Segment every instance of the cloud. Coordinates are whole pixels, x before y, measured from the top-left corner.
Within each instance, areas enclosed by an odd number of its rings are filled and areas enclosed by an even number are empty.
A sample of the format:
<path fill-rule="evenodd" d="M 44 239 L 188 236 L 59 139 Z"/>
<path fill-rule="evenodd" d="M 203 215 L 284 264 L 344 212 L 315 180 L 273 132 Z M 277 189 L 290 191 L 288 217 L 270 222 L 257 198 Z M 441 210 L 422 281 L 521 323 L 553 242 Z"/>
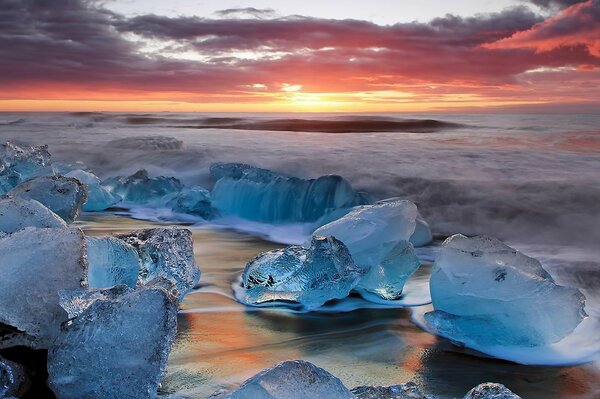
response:
<path fill-rule="evenodd" d="M 551 8 L 560 9 L 565 8 L 570 6 L 576 4 L 586 1 L 587 0 L 530 0 L 530 2 L 540 7 L 548 9 L 553 9 Z"/>
<path fill-rule="evenodd" d="M 243 16 L 250 16 L 256 18 L 271 18 L 277 16 L 275 10 L 269 8 L 265 9 L 260 9 L 252 7 L 247 7 L 245 8 L 233 8 L 216 11 L 215 14 L 220 17 L 227 17 L 227 18 Z"/>
<path fill-rule="evenodd" d="M 532 48 L 541 53 L 548 52 L 564 47 L 576 47 L 585 46 L 591 55 L 600 58 L 600 0 L 589 0 L 568 7 L 555 16 L 535 25 L 529 29 L 517 32 L 509 37 L 485 46 L 492 49 Z"/>

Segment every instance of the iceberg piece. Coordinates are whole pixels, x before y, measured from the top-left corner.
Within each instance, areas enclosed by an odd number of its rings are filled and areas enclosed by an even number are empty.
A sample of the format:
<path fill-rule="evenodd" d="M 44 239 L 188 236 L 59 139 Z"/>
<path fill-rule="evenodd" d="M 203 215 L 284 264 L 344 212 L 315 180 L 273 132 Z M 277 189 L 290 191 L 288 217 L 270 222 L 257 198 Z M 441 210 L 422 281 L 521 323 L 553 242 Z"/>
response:
<path fill-rule="evenodd" d="M 28 228 L 0 238 L 0 276 L 0 324 L 11 326 L 19 332 L 28 335 L 31 339 L 30 346 L 37 348 L 47 348 L 57 335 L 61 324 L 67 320 L 67 314 L 59 303 L 59 291 L 67 289 L 79 289 L 87 284 L 87 267 L 84 236 L 81 230 L 76 228 Z M 3 339 L 0 346 L 10 346 Z"/>
<path fill-rule="evenodd" d="M 357 399 L 433 399 L 431 396 L 423 394 L 414 382 L 410 382 L 403 384 L 385 387 L 377 386 L 362 386 L 354 388 L 351 391 Z"/>
<path fill-rule="evenodd" d="M 309 310 L 317 308 L 330 300 L 346 298 L 364 273 L 355 265 L 350 254 L 344 244 L 333 237 L 313 237 L 308 248 L 300 246 L 292 246 L 282 249 L 266 252 L 256 257 L 247 264 L 242 275 L 242 283 L 243 291 L 242 298 L 238 298 L 244 303 L 258 305 L 266 302 L 279 301 L 297 302 Z"/>
<path fill-rule="evenodd" d="M 137 251 L 134 247 L 115 237 L 86 237 L 87 254 L 88 262 L 88 282 L 90 288 L 107 288 L 122 284 L 134 288 L 136 287 L 140 268 L 140 259 Z"/>
<path fill-rule="evenodd" d="M 418 214 L 417 207 L 410 201 L 397 199 L 379 202 L 373 205 L 366 205 L 357 207 L 341 218 L 321 227 L 314 232 L 312 236 L 333 236 L 342 241 L 348 248 L 356 264 L 366 272 L 357 288 L 376 294 L 386 300 L 398 299 L 408 278 L 418 269 L 420 263 L 409 240 L 414 231 Z"/>
<path fill-rule="evenodd" d="M 521 397 L 515 394 L 503 385 L 498 383 L 483 383 L 474 388 L 467 393 L 462 399 L 521 399 Z"/>
<path fill-rule="evenodd" d="M 526 256 L 494 238 L 482 236 L 471 238 L 458 234 L 446 239 L 435 263 L 430 282 L 430 287 L 434 311 L 425 314 L 425 322 L 435 333 L 470 347 L 483 347 L 492 345 L 530 347 L 552 344 L 559 341 L 571 333 L 586 316 L 584 309 L 585 298 L 579 290 L 557 285 L 537 260 Z"/>
<path fill-rule="evenodd" d="M 144 287 L 134 291 L 122 286 L 118 286 L 91 297 L 89 293 L 83 292 L 88 297 L 81 300 L 81 304 L 66 308 L 76 309 L 77 317 L 64 326 L 62 333 L 56 344 L 51 347 L 48 354 L 48 384 L 58 397 L 63 399 L 78 398 L 100 399 L 109 398 L 136 398 L 143 399 L 156 397 L 158 387 L 165 370 L 169 351 L 176 334 L 177 299 L 160 287 Z"/>
<path fill-rule="evenodd" d="M 47 146 L 33 147 L 24 147 L 18 146 L 10 142 L 0 145 L 0 188 L 5 192 L 10 190 L 20 183 L 34 176 L 47 175 L 52 175 L 51 161 L 51 157 Z"/>
<path fill-rule="evenodd" d="M 147 204 L 160 199 L 166 195 L 178 192 L 185 186 L 177 179 L 173 177 L 160 176 L 155 178 L 150 178 L 147 171 L 142 169 L 130 176 L 124 176 L 108 178 L 102 184 L 114 195 L 120 198 L 124 203 L 143 204 Z"/>
<path fill-rule="evenodd" d="M 282 175 L 269 170 L 259 168 L 248 165 L 247 164 L 215 164 L 211 166 L 211 176 L 216 182 L 212 191 L 213 206 L 224 216 L 234 216 L 258 222 L 275 224 L 315 222 L 335 212 L 346 211 L 353 207 L 367 202 L 364 194 L 354 191 L 348 181 L 339 176 L 330 175 L 308 180 Z"/>
<path fill-rule="evenodd" d="M 211 395 L 210 399 L 303 399 L 309 398 L 346 399 L 355 399 L 354 395 L 344 386 L 340 380 L 325 370 L 305 361 L 297 360 L 283 362 L 269 369 L 264 370 L 246 381 L 236 390 L 230 393 L 219 393 Z"/>
<path fill-rule="evenodd" d="M 0 357 L 0 398 L 19 397 L 24 393 L 26 378 L 25 368 L 19 364 Z"/>
<path fill-rule="evenodd" d="M 209 191 L 198 186 L 194 186 L 190 187 L 186 187 L 176 194 L 165 204 L 175 212 L 199 216 L 206 220 L 213 218 L 215 215 L 215 211 L 212 206 L 210 193 Z"/>
<path fill-rule="evenodd" d="M 62 176 L 39 176 L 26 181 L 10 191 L 5 195 L 8 197 L 16 197 L 26 199 L 32 199 L 36 200 L 48 208 L 69 223 L 76 219 L 80 213 L 83 205 L 87 199 L 87 189 L 83 183 L 76 179 Z"/>
<path fill-rule="evenodd" d="M 88 190 L 88 198 L 83 207 L 83 211 L 100 211 L 105 210 L 113 206 L 121 200 L 114 195 L 106 188 L 101 185 L 101 180 L 95 175 L 80 169 L 69 171 L 65 176 L 78 179 L 86 185 Z"/>
<path fill-rule="evenodd" d="M 13 233 L 26 227 L 57 228 L 66 227 L 66 223 L 57 215 L 37 201 L 29 199 L 13 198 L 0 198 L 0 231 L 6 233 Z"/>
<path fill-rule="evenodd" d="M 175 283 L 178 291 L 180 300 L 191 290 L 196 286 L 200 278 L 200 271 L 195 261 L 191 231 L 187 229 L 173 228 L 157 228 L 153 229 L 137 230 L 132 232 L 115 235 L 120 239 L 131 245 L 136 249 L 141 260 L 141 267 L 139 277 L 139 282 L 144 285 L 157 277 L 163 277 Z"/>
<path fill-rule="evenodd" d="M 410 236 L 410 242 L 416 247 L 422 247 L 427 245 L 432 242 L 433 238 L 431 229 L 429 225 L 423 217 L 418 213 L 416 220 L 416 224 L 414 233 Z"/>

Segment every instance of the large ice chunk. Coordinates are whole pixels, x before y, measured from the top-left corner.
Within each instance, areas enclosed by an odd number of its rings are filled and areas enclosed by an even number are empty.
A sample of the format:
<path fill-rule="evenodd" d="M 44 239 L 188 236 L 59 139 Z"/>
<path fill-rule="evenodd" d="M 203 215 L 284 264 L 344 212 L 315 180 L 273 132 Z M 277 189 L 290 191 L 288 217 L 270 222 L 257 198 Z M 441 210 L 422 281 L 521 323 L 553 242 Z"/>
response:
<path fill-rule="evenodd" d="M 235 216 L 254 221 L 266 223 L 282 223 L 315 222 L 333 213 L 342 211 L 346 212 L 350 208 L 367 202 L 364 194 L 354 191 L 348 181 L 339 176 L 330 175 L 308 180 L 283 175 L 272 171 L 243 164 L 213 164 L 211 168 L 211 176 L 216 182 L 212 191 L 213 206 L 224 215 Z"/>
<path fill-rule="evenodd" d="M 344 386 L 340 380 L 328 372 L 308 362 L 300 360 L 283 362 L 269 369 L 264 370 L 246 381 L 236 390 L 230 393 L 223 393 L 212 395 L 210 399 L 304 399 L 308 398 L 337 399 L 355 399 L 354 395 Z"/>
<path fill-rule="evenodd" d="M 521 397 L 515 394 L 503 385 L 498 383 L 484 383 L 475 387 L 466 394 L 462 399 L 521 399 Z"/>
<path fill-rule="evenodd" d="M 24 392 L 26 381 L 26 372 L 24 367 L 19 364 L 0 357 L 0 398 L 20 397 Z"/>
<path fill-rule="evenodd" d="M 212 206 L 210 192 L 202 187 L 196 186 L 184 188 L 167 201 L 166 206 L 170 207 L 175 212 L 199 216 L 207 220 L 213 218 L 215 215 L 215 210 Z"/>
<path fill-rule="evenodd" d="M 99 211 L 106 210 L 121 200 L 114 195 L 105 187 L 101 185 L 101 180 L 95 175 L 89 172 L 79 169 L 68 172 L 65 176 L 78 179 L 86 185 L 88 190 L 88 198 L 83 207 L 83 211 Z"/>
<path fill-rule="evenodd" d="M 264 253 L 251 260 L 246 266 L 242 276 L 243 295 L 241 301 L 248 304 L 259 304 L 272 301 L 285 301 L 298 302 L 308 310 L 316 308 L 330 300 L 345 298 L 363 275 L 362 271 L 355 265 L 349 252 L 343 243 L 332 237 L 314 237 L 308 247 L 293 246 Z"/>
<path fill-rule="evenodd" d="M 132 232 L 115 235 L 120 239 L 133 246 L 138 252 L 141 262 L 139 280 L 141 284 L 145 284 L 157 277 L 163 277 L 170 280 L 176 284 L 181 300 L 197 284 L 200 278 L 200 271 L 195 261 L 191 231 L 186 229 L 174 228 L 157 228 L 153 229 L 137 230 Z"/>
<path fill-rule="evenodd" d="M 91 297 L 89 292 L 83 292 L 86 307 L 79 304 L 76 318 L 67 324 L 56 344 L 50 350 L 48 356 L 49 385 L 59 399 L 86 398 L 90 399 L 119 398 L 143 399 L 156 397 L 158 387 L 165 370 L 169 351 L 176 332 L 177 299 L 160 287 L 144 287 L 134 291 L 122 286 L 118 286 Z"/>
<path fill-rule="evenodd" d="M 7 325 L 33 338 L 32 347 L 46 347 L 56 336 L 62 323 L 67 320 L 67 314 L 59 304 L 59 291 L 66 289 L 79 289 L 86 284 L 87 269 L 84 234 L 78 228 L 33 228 L 29 227 L 12 234 L 0 237 L 0 298 L 0 323 Z M 5 341 L 0 346 L 8 346 Z"/>
<path fill-rule="evenodd" d="M 123 202 L 127 203 L 142 204 L 147 204 L 160 199 L 166 195 L 178 192 L 185 186 L 176 178 L 162 176 L 151 178 L 146 170 L 142 169 L 130 176 L 124 176 L 108 178 L 102 184 L 113 194 L 121 198 Z"/>
<path fill-rule="evenodd" d="M 362 386 L 354 388 L 351 391 L 357 399 L 432 399 L 431 396 L 423 394 L 414 382 L 407 382 L 409 383 L 384 387 L 380 386 Z"/>
<path fill-rule="evenodd" d="M 367 273 L 359 283 L 357 288 L 374 293 L 387 300 L 398 299 L 408 278 L 417 270 L 420 264 L 414 252 L 412 244 L 408 241 L 415 230 L 416 220 L 418 216 L 417 208 L 412 202 L 404 200 L 389 200 L 370 205 L 357 207 L 341 218 L 321 227 L 314 232 L 312 236 L 333 236 L 342 241 L 348 248 L 356 264 Z"/>
<path fill-rule="evenodd" d="M 39 202 L 68 222 L 72 222 L 80 213 L 83 205 L 87 199 L 87 189 L 83 183 L 76 179 L 62 176 L 39 176 L 26 181 L 7 193 L 6 197 L 16 197 L 26 199 L 33 199 Z"/>
<path fill-rule="evenodd" d="M 12 233 L 21 230 L 26 227 L 57 228 L 66 227 L 66 223 L 57 215 L 37 201 L 29 199 L 13 198 L 0 198 L 0 231 L 6 233 Z"/>
<path fill-rule="evenodd" d="M 426 323 L 437 333 L 467 346 L 501 345 L 530 347 L 555 343 L 571 333 L 586 316 L 584 310 L 585 298 L 579 290 L 557 285 L 537 260 L 526 256 L 496 239 L 482 236 L 471 238 L 460 235 L 454 235 L 445 241 L 436 261 L 430 282 L 430 287 L 434 311 L 425 314 Z"/>
<path fill-rule="evenodd" d="M 86 237 L 87 255 L 89 267 L 88 276 L 88 283 L 91 288 L 107 288 L 122 284 L 126 285 L 132 288 L 136 288 L 140 266 L 140 259 L 137 251 L 134 247 L 115 237 Z"/>
<path fill-rule="evenodd" d="M 0 145 L 0 192 L 4 193 L 30 177 L 42 175 L 49 175 L 53 174 L 51 166 L 51 158 L 47 146 L 33 147 L 19 146 L 7 141 L 5 144 Z"/>

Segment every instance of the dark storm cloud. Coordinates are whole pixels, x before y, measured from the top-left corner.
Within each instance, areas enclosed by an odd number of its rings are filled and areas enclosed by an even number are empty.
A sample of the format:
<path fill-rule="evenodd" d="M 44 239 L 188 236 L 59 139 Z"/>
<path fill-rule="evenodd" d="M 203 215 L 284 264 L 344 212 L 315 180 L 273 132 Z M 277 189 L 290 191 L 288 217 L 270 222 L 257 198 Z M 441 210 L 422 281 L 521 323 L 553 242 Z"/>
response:
<path fill-rule="evenodd" d="M 545 8 L 565 8 L 575 4 L 580 3 L 587 0 L 528 0 L 532 3 L 540 7 Z"/>
<path fill-rule="evenodd" d="M 248 7 L 244 8 L 233 8 L 216 11 L 215 14 L 221 17 L 233 17 L 241 15 L 245 15 L 252 16 L 256 18 L 265 18 L 274 17 L 276 14 L 275 10 L 269 8 L 267 9 L 260 9 L 252 7 Z"/>

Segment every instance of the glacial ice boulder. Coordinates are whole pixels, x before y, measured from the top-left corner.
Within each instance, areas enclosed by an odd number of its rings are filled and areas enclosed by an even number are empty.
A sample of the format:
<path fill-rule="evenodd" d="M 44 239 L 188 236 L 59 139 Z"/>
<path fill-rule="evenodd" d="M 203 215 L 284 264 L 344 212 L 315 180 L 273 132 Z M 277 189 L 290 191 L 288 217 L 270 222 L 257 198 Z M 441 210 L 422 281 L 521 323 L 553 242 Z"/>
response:
<path fill-rule="evenodd" d="M 24 367 L 17 363 L 5 359 L 0 356 L 0 398 L 20 397 L 24 393 L 26 381 L 26 372 Z"/>
<path fill-rule="evenodd" d="M 524 255 L 494 238 L 482 236 L 470 238 L 458 234 L 446 239 L 435 263 L 430 282 L 430 287 L 434 311 L 425 314 L 425 321 L 434 332 L 466 346 L 478 348 L 491 345 L 531 347 L 555 343 L 571 333 L 586 316 L 584 309 L 585 298 L 579 290 L 558 285 L 537 260 Z"/>
<path fill-rule="evenodd" d="M 87 186 L 88 192 L 88 196 L 87 200 L 83 206 L 83 211 L 100 211 L 108 209 L 120 201 L 120 199 L 111 193 L 108 189 L 101 185 L 101 180 L 95 175 L 81 169 L 77 169 L 69 172 L 64 176 L 75 178 L 82 182 Z"/>
<path fill-rule="evenodd" d="M 431 396 L 423 394 L 414 382 L 407 382 L 409 383 L 384 387 L 380 386 L 362 386 L 354 388 L 350 391 L 355 395 L 355 399 L 433 399 Z"/>
<path fill-rule="evenodd" d="M 60 399 L 85 398 L 91 399 L 120 398 L 143 399 L 156 397 L 160 381 L 165 372 L 169 351 L 176 334 L 177 299 L 160 287 L 143 287 L 136 290 L 131 290 L 124 286 L 119 286 L 91 296 L 89 292 L 83 292 L 84 297 L 79 304 L 71 307 L 77 309 L 75 318 L 66 324 L 60 337 L 48 352 L 48 384 Z"/>
<path fill-rule="evenodd" d="M 418 269 L 420 263 L 409 240 L 415 230 L 416 221 L 418 214 L 417 208 L 412 202 L 404 200 L 389 200 L 370 205 L 358 206 L 344 216 L 316 230 L 312 236 L 334 236 L 346 245 L 357 265 L 365 271 L 365 275 L 358 284 L 357 288 L 376 294 L 383 299 L 390 300 L 398 299 L 408 278 Z"/>
<path fill-rule="evenodd" d="M 36 176 L 53 174 L 51 166 L 51 157 L 47 146 L 34 147 L 20 146 L 14 144 L 9 141 L 4 144 L 0 145 L 0 193 L 5 193 L 27 179 Z"/>
<path fill-rule="evenodd" d="M 126 285 L 132 288 L 136 288 L 140 267 L 140 259 L 137 250 L 126 242 L 115 237 L 86 237 L 88 268 L 88 282 L 90 288 L 109 288 L 118 285 Z"/>
<path fill-rule="evenodd" d="M 135 231 L 116 235 L 116 237 L 122 240 L 136 249 L 141 260 L 141 266 L 138 281 L 143 285 L 158 277 L 163 277 L 175 283 L 181 299 L 196 286 L 200 278 L 200 271 L 195 261 L 193 249 L 193 242 L 190 230 L 177 228 L 155 228 Z"/>
<path fill-rule="evenodd" d="M 422 247 L 427 245 L 431 243 L 433 239 L 432 232 L 430 227 L 426 220 L 418 213 L 415 223 L 415 231 L 411 236 L 409 241 L 416 247 Z"/>
<path fill-rule="evenodd" d="M 348 181 L 339 176 L 330 175 L 308 180 L 283 175 L 272 171 L 243 164 L 213 164 L 210 169 L 212 178 L 216 182 L 211 193 L 213 205 L 223 216 L 234 216 L 249 220 L 274 224 L 316 222 L 334 213 L 337 217 L 346 212 L 352 207 L 368 202 L 364 194 L 354 191 Z"/>
<path fill-rule="evenodd" d="M 283 362 L 269 369 L 264 370 L 246 381 L 236 390 L 230 393 L 223 393 L 212 395 L 209 399 L 305 399 L 309 398 L 336 399 L 355 399 L 354 395 L 344 386 L 340 380 L 328 372 L 308 362 L 300 360 Z"/>
<path fill-rule="evenodd" d="M 178 192 L 185 186 L 176 178 L 162 176 L 151 178 L 146 170 L 142 169 L 129 176 L 112 177 L 105 180 L 102 184 L 105 187 L 114 195 L 121 199 L 124 203 L 143 204 L 148 204 L 158 200 L 166 195 Z"/>
<path fill-rule="evenodd" d="M 57 228 L 66 227 L 66 223 L 57 215 L 36 200 L 16 198 L 0 198 L 0 231 L 6 233 L 13 233 L 28 227 L 53 228 Z"/>
<path fill-rule="evenodd" d="M 23 338 L 27 345 L 37 348 L 47 348 L 57 335 L 61 324 L 67 320 L 67 314 L 59 303 L 59 291 L 67 289 L 79 289 L 87 283 L 87 267 L 84 236 L 81 230 L 76 228 L 33 228 L 29 227 L 12 234 L 0 237 L 0 291 L 0 323 L 14 328 L 15 335 L 10 339 L 0 339 L 0 347 L 7 347 L 12 345 L 10 341 L 17 342 Z"/>
<path fill-rule="evenodd" d="M 259 255 L 247 264 L 242 275 L 242 283 L 243 291 L 242 298 L 238 298 L 244 303 L 256 305 L 273 301 L 297 302 L 308 310 L 315 309 L 330 300 L 345 298 L 363 275 L 363 271 L 356 266 L 346 246 L 338 240 L 332 237 L 313 237 L 308 246 L 290 246 L 284 249 L 273 250 Z"/>
<path fill-rule="evenodd" d="M 213 218 L 215 215 L 215 211 L 212 205 L 210 192 L 202 187 L 196 186 L 182 188 L 184 189 L 175 194 L 167 201 L 166 206 L 172 209 L 174 212 L 199 216 L 206 220 Z"/>
<path fill-rule="evenodd" d="M 37 201 L 48 208 L 69 223 L 76 219 L 80 213 L 83 205 L 87 199 L 87 189 L 84 184 L 77 179 L 61 176 L 38 176 L 24 182 L 7 193 L 6 197 L 16 197 L 24 199 L 32 199 Z"/>
<path fill-rule="evenodd" d="M 483 383 L 474 388 L 467 393 L 462 399 L 521 399 L 521 397 L 515 394 L 503 385 L 498 383 Z"/>

